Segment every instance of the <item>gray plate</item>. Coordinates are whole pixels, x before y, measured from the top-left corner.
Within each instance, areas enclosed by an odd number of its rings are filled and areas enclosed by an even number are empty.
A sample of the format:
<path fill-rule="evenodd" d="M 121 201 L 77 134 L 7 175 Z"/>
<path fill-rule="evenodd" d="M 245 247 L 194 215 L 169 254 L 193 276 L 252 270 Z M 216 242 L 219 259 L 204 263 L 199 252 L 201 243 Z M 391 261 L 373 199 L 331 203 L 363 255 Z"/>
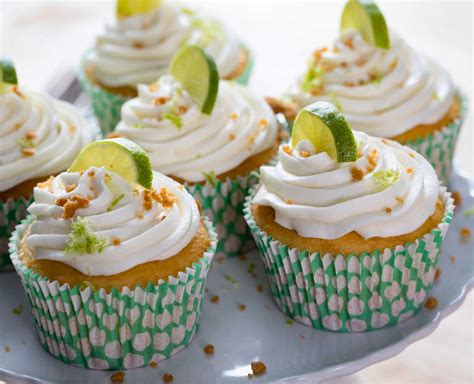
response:
<path fill-rule="evenodd" d="M 273 303 L 257 253 L 251 253 L 247 260 L 227 259 L 221 263 L 215 261 L 209 275 L 207 296 L 204 304 L 200 330 L 191 346 L 175 357 L 162 363 L 155 369 L 149 367 L 126 371 L 126 383 L 159 383 L 164 372 L 171 372 L 175 377 L 174 383 L 248 383 L 247 375 L 250 371 L 250 361 L 263 360 L 268 368 L 268 373 L 260 378 L 254 378 L 252 382 L 314 382 L 351 373 L 399 353 L 410 344 L 426 336 L 434 330 L 442 319 L 457 309 L 473 285 L 473 238 L 467 244 L 459 241 L 459 228 L 468 227 L 474 232 L 474 216 L 464 216 L 463 211 L 474 204 L 474 190 L 470 181 L 457 170 L 451 179 L 451 189 L 462 193 L 463 203 L 456 213 L 443 248 L 441 260 L 442 275 L 432 291 L 440 304 L 436 310 L 424 310 L 417 316 L 399 325 L 382 330 L 358 334 L 340 334 L 315 330 L 296 323 L 289 324 Z M 48 382 L 61 383 L 110 383 L 111 372 L 88 370 L 69 366 L 57 360 L 44 351 L 37 340 L 24 293 L 15 273 L 1 273 L 0 278 L 0 378 L 10 383 Z M 204 355 L 202 349 L 208 342 L 216 347 L 215 357 L 210 358 Z M 252 277 L 247 271 L 251 263 L 256 265 L 257 278 Z M 12 309 L 22 304 L 25 309 L 21 315 L 14 315 Z M 211 304 L 210 297 L 215 294 L 220 296 L 219 304 Z M 255 287 L 259 284 L 263 284 L 264 292 L 260 294 Z M 238 304 L 246 304 L 246 310 L 242 313 L 238 308 Z M 448 257 L 452 255 L 457 256 L 454 264 Z M 5 352 L 5 346 L 10 346 L 10 352 Z"/>

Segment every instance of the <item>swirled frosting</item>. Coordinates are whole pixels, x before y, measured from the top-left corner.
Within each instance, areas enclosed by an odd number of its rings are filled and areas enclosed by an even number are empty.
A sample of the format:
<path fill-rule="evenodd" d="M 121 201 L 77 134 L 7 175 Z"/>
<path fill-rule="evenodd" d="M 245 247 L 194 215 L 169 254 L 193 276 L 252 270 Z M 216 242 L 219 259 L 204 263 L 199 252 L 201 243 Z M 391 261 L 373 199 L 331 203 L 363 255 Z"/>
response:
<path fill-rule="evenodd" d="M 159 9 L 146 13 L 118 19 L 106 26 L 105 31 L 99 35 L 95 47 L 86 58 L 86 62 L 93 65 L 95 77 L 103 84 L 114 87 L 123 86 L 129 86 L 134 87 L 140 83 L 148 84 L 154 81 L 166 71 L 174 55 L 185 44 L 197 44 L 204 48 L 214 58 L 220 75 L 224 78 L 232 73 L 238 65 L 241 46 L 238 40 L 220 24 L 213 20 L 200 18 L 192 11 L 180 9 L 176 4 L 164 3 Z"/>
<path fill-rule="evenodd" d="M 390 237 L 409 233 L 420 227 L 435 210 L 436 201 L 439 195 L 439 183 L 435 172 L 430 164 L 420 155 L 410 149 L 392 141 L 372 137 L 360 132 L 354 132 L 359 147 L 359 157 L 355 162 L 345 163 L 338 163 L 330 158 L 325 152 L 315 154 L 314 148 L 309 141 L 302 141 L 293 149 L 288 146 L 281 146 L 279 151 L 280 159 L 276 166 L 261 166 L 261 175 L 262 185 L 253 199 L 254 204 L 273 207 L 275 211 L 275 221 L 284 227 L 296 231 L 300 236 L 325 239 L 337 239 L 353 230 L 366 239 L 373 237 Z"/>
<path fill-rule="evenodd" d="M 62 101 L 56 100 L 45 94 L 32 92 L 17 91 L 0 95 L 0 191 L 5 191 L 27 180 L 58 173 L 65 170 L 72 162 L 83 146 L 93 140 L 93 132 L 76 108 Z"/>
<path fill-rule="evenodd" d="M 264 99 L 253 94 L 249 89 L 224 80 L 220 81 L 217 99 L 211 115 L 204 115 L 186 91 L 182 88 L 181 84 L 170 75 L 163 75 L 156 84 L 138 86 L 138 97 L 128 101 L 122 106 L 122 119 L 116 129 L 119 134 L 135 142 L 147 151 L 154 169 L 168 175 L 176 176 L 186 181 L 197 182 L 205 180 L 207 173 L 213 172 L 217 175 L 224 173 L 236 167 L 248 158 L 269 148 L 275 143 L 278 127 L 274 114 Z"/>
<path fill-rule="evenodd" d="M 336 40 L 331 50 L 324 48 L 315 52 L 308 71 L 298 84 L 294 85 L 287 96 L 301 108 L 318 100 L 327 100 L 338 106 L 342 111 L 353 129 L 363 131 L 371 135 L 389 138 L 403 133 L 421 124 L 433 124 L 445 115 L 453 101 L 454 85 L 448 73 L 440 66 L 416 52 L 402 39 L 391 30 L 391 48 L 387 50 L 370 46 L 356 31 L 347 31 Z"/>
<path fill-rule="evenodd" d="M 90 167 L 84 174 L 63 172 L 46 185 L 34 189 L 35 202 L 27 209 L 36 218 L 30 228 L 27 244 L 34 248 L 36 258 L 58 261 L 69 265 L 87 275 L 113 275 L 127 270 L 142 263 L 170 258 L 180 252 L 196 234 L 200 224 L 200 216 L 196 203 L 191 195 L 179 184 L 167 177 L 154 172 L 153 191 L 135 188 L 118 175 L 103 168 Z M 102 244 L 92 253 L 82 254 L 68 250 L 68 242 L 71 238 L 72 225 L 79 220 L 87 225 L 87 230 L 91 232 L 88 241 Z"/>

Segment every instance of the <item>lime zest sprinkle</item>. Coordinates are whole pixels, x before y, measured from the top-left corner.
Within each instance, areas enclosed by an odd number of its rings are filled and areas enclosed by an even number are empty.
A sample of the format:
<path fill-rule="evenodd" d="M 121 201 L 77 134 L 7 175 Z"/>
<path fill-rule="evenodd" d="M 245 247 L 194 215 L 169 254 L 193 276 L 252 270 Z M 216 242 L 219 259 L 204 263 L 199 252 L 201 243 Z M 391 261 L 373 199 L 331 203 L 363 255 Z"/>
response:
<path fill-rule="evenodd" d="M 167 113 L 163 115 L 162 118 L 169 120 L 172 124 L 176 126 L 177 129 L 181 129 L 183 125 L 182 119 L 179 115 L 172 113 Z"/>
<path fill-rule="evenodd" d="M 36 147 L 32 140 L 25 137 L 24 137 L 16 140 L 17 144 L 23 149 L 32 148 Z"/>
<path fill-rule="evenodd" d="M 115 207 L 125 195 L 125 194 L 121 193 L 123 194 L 121 194 L 111 202 L 112 203 L 108 206 L 107 211 L 108 212 L 112 211 Z"/>
<path fill-rule="evenodd" d="M 183 8 L 181 11 L 182 14 L 189 16 L 191 23 L 192 28 L 184 37 L 181 41 L 180 46 L 188 45 L 189 40 L 191 37 L 193 32 L 197 30 L 202 33 L 198 41 L 191 43 L 204 49 L 212 40 L 216 40 L 224 38 L 224 32 L 222 27 L 220 23 L 214 20 L 207 20 L 200 17 L 196 14 L 196 12 L 188 8 Z"/>
<path fill-rule="evenodd" d="M 85 218 L 78 217 L 76 221 L 71 224 L 71 231 L 68 236 L 64 253 L 81 255 L 88 254 L 101 253 L 105 247 L 106 241 L 104 238 L 99 237 L 92 232 L 89 221 Z"/>
<path fill-rule="evenodd" d="M 249 267 L 248 268 L 248 273 L 252 274 L 252 272 L 253 274 L 255 269 L 255 265 L 254 263 L 250 263 Z"/>
<path fill-rule="evenodd" d="M 135 124 L 132 126 L 135 128 L 143 128 L 144 127 L 143 124 L 139 123 Z"/>
<path fill-rule="evenodd" d="M 82 281 L 79 287 L 81 291 L 87 289 L 85 288 L 89 288 L 93 289 L 94 288 L 93 284 L 89 281 L 88 280 L 84 280 L 83 283 Z"/>
<path fill-rule="evenodd" d="M 433 92 L 432 97 L 433 100 L 437 101 L 441 101 L 441 97 L 437 92 Z"/>
<path fill-rule="evenodd" d="M 215 187 L 217 183 L 217 179 L 216 175 L 214 171 L 210 171 L 212 172 L 204 172 L 202 173 L 206 181 L 207 181 L 214 187 Z"/>
<path fill-rule="evenodd" d="M 389 170 L 375 172 L 372 176 L 376 182 L 380 184 L 388 187 L 394 184 L 399 180 L 400 176 L 400 172 L 399 170 L 391 169 L 387 169 Z"/>
<path fill-rule="evenodd" d="M 15 307 L 12 309 L 12 313 L 17 316 L 21 315 L 23 311 L 23 304 L 19 304 L 19 305 Z"/>
<path fill-rule="evenodd" d="M 293 320 L 288 318 L 286 322 L 288 325 L 292 325 L 294 321 Z"/>
<path fill-rule="evenodd" d="M 239 285 L 238 281 L 234 278 L 228 274 L 224 274 L 224 278 L 229 282 L 234 285 Z"/>
<path fill-rule="evenodd" d="M 189 16 L 193 16 L 195 15 L 195 11 L 189 8 L 183 8 L 181 9 L 181 13 L 182 13 Z"/>
<path fill-rule="evenodd" d="M 302 79 L 300 83 L 300 86 L 303 91 L 307 93 L 311 93 L 312 91 L 316 91 L 322 88 L 323 82 L 324 71 L 320 65 L 316 65 L 313 61 L 309 66 Z"/>
<path fill-rule="evenodd" d="M 327 95 L 330 97 L 332 104 L 334 104 L 342 113 L 343 109 L 342 106 L 338 97 L 334 92 L 331 92 Z"/>
<path fill-rule="evenodd" d="M 473 215 L 474 215 L 474 205 L 472 206 L 466 210 L 464 211 L 464 215 L 468 216 Z"/>

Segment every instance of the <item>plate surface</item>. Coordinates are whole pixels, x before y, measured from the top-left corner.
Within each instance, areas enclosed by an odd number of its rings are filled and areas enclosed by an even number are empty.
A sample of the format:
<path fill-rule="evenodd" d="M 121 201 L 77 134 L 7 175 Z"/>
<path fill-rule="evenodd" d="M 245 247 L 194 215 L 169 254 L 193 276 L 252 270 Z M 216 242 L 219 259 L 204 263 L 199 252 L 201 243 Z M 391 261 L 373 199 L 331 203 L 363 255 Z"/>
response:
<path fill-rule="evenodd" d="M 160 382 L 163 374 L 168 371 L 174 375 L 174 383 L 249 383 L 247 375 L 250 371 L 250 362 L 261 359 L 267 366 L 268 372 L 260 378 L 253 377 L 252 382 L 306 382 L 311 383 L 352 373 L 365 367 L 393 356 L 411 344 L 433 332 L 441 320 L 459 307 L 467 293 L 473 286 L 473 259 L 474 237 L 465 243 L 460 242 L 459 231 L 461 227 L 467 227 L 474 231 L 474 216 L 465 216 L 462 212 L 474 204 L 474 188 L 471 181 L 456 168 L 451 180 L 451 190 L 462 192 L 463 201 L 449 229 L 442 252 L 440 264 L 442 273 L 432 292 L 439 304 L 436 310 L 424 310 L 413 318 L 399 325 L 382 330 L 358 334 L 341 334 L 314 330 L 294 322 L 289 322 L 273 303 L 258 254 L 254 252 L 248 255 L 246 260 L 235 259 L 215 260 L 209 275 L 200 329 L 190 347 L 173 358 L 160 364 L 154 369 L 149 367 L 126 371 L 126 383 L 143 383 Z M 59 383 L 109 383 L 112 372 L 88 370 L 69 366 L 57 360 L 44 351 L 37 340 L 25 295 L 15 273 L 1 273 L 0 278 L 0 379 L 10 383 L 50 382 Z M 207 358 L 202 349 L 208 343 L 215 345 L 215 355 Z M 215 305 L 209 301 L 213 295 L 219 295 L 220 301 Z M 24 306 L 21 314 L 15 315 L 12 310 L 20 305 Z M 255 267 L 256 279 L 247 271 Z M 246 306 L 245 311 L 239 311 L 239 303 Z M 261 294 L 256 288 L 260 284 L 264 287 Z M 454 263 L 449 256 L 456 256 Z"/>

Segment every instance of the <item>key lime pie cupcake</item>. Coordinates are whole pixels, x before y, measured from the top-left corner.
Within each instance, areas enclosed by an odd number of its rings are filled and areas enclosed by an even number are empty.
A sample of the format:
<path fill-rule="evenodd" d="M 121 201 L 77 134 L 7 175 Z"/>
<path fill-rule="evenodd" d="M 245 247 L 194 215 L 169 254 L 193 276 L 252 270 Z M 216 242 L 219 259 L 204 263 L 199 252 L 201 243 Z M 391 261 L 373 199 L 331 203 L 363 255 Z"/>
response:
<path fill-rule="evenodd" d="M 82 147 L 93 140 L 93 128 L 83 119 L 78 110 L 71 105 L 55 99 L 43 93 L 31 92 L 18 85 L 17 76 L 13 63 L 6 59 L 0 59 L 0 223 L 0 269 L 11 262 L 8 256 L 8 239 L 15 226 L 26 216 L 26 208 L 31 202 L 34 186 L 50 176 L 66 170 Z"/>
<path fill-rule="evenodd" d="M 68 171 L 61 174 L 34 189 L 34 202 L 28 209 L 31 215 L 14 231 L 10 245 L 11 258 L 27 293 L 41 344 L 52 355 L 67 363 L 91 369 L 125 369 L 138 367 L 166 359 L 184 349 L 192 340 L 198 327 L 206 277 L 216 246 L 216 236 L 209 222 L 201 218 L 196 202 L 183 186 L 160 173 L 152 172 L 149 160 L 145 152 L 135 144 L 125 139 L 95 141 L 84 149 Z"/>
<path fill-rule="evenodd" d="M 168 175 L 185 184 L 190 192 L 201 202 L 203 210 L 214 222 L 220 240 L 218 250 L 230 255 L 236 255 L 254 246 L 253 240 L 246 227 L 242 212 L 244 198 L 249 188 L 257 182 L 258 177 L 255 172 L 262 165 L 270 161 L 276 154 L 279 142 L 279 127 L 274 114 L 264 99 L 253 94 L 249 89 L 231 82 L 219 79 L 215 63 L 210 56 L 197 46 L 187 46 L 177 54 L 170 67 L 169 73 L 162 75 L 155 84 L 138 86 L 138 97 L 126 102 L 122 108 L 122 119 L 118 125 L 115 134 L 128 138 L 143 147 L 149 155 L 153 169 Z"/>
<path fill-rule="evenodd" d="M 341 21 L 341 33 L 331 47 L 323 47 L 314 52 L 306 72 L 290 90 L 286 98 L 299 109 L 318 100 L 330 101 L 342 111 L 353 129 L 362 131 L 374 136 L 389 138 L 416 150 L 430 161 L 443 182 L 447 182 L 450 173 L 452 160 L 458 134 L 466 113 L 467 103 L 461 96 L 446 70 L 408 45 L 406 41 L 391 30 L 388 30 L 383 15 L 373 2 L 350 0 L 345 6 Z"/>
<path fill-rule="evenodd" d="M 162 2 L 158 0 L 145 0 L 138 2 L 131 0 L 117 0 L 117 12 L 115 21 L 107 26 L 105 31 L 98 36 L 95 47 L 86 53 L 82 64 L 80 79 L 83 87 L 90 97 L 96 114 L 105 133 L 114 129 L 120 118 L 120 107 L 127 100 L 137 95 L 136 85 L 141 84 L 150 84 L 166 71 L 173 57 L 182 46 L 189 44 L 202 46 L 215 60 L 222 78 L 246 84 L 249 79 L 252 66 L 250 51 L 229 31 L 217 21 L 203 17 L 193 11 L 172 2 Z"/>
<path fill-rule="evenodd" d="M 399 323 L 419 312 L 431 289 L 442 243 L 453 214 L 453 200 L 439 182 L 433 167 L 418 153 L 394 141 L 373 137 L 361 132 L 352 132 L 344 117 L 332 104 L 322 101 L 306 107 L 300 111 L 294 123 L 291 145 L 280 145 L 278 164 L 261 168 L 261 185 L 253 189 L 246 202 L 245 217 L 258 244 L 275 302 L 284 313 L 297 321 L 315 328 L 343 332 L 367 331 Z"/>

